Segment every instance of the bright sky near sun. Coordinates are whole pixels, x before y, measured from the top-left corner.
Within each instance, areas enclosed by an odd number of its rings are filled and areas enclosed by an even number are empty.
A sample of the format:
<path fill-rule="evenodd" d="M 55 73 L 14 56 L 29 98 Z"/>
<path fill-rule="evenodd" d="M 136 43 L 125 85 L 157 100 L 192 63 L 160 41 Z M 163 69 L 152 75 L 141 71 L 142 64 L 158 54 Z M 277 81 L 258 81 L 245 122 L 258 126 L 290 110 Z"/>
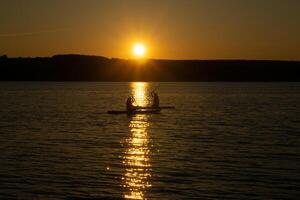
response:
<path fill-rule="evenodd" d="M 300 0 L 188 0 L 57 0 L 1 0 L 0 13 L 0 54 L 6 54 L 10 56 L 50 56 L 54 54 L 66 54 L 70 53 L 100 55 L 108 57 L 130 58 L 137 57 L 142 50 L 139 46 L 137 52 L 133 54 L 133 46 L 137 41 L 143 44 L 144 51 L 143 56 L 149 58 L 184 59 L 273 59 L 300 60 Z"/>

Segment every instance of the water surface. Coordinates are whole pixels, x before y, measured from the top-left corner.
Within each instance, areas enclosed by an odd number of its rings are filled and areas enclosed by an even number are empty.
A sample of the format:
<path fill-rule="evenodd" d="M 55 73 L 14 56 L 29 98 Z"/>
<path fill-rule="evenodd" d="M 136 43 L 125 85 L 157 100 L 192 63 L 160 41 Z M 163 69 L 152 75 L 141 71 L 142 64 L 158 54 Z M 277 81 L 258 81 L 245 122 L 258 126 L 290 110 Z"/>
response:
<path fill-rule="evenodd" d="M 299 194 L 300 172 L 299 132 L 300 128 L 300 83 L 102 83 L 68 82 L 64 83 L 50 82 L 0 82 L 0 199 L 177 199 L 298 199 Z M 139 106 L 150 104 L 147 94 L 158 86 L 161 104 L 177 106 L 175 110 L 163 110 L 160 114 L 127 116 L 106 114 L 107 110 L 124 110 L 127 95 L 133 94 Z"/>

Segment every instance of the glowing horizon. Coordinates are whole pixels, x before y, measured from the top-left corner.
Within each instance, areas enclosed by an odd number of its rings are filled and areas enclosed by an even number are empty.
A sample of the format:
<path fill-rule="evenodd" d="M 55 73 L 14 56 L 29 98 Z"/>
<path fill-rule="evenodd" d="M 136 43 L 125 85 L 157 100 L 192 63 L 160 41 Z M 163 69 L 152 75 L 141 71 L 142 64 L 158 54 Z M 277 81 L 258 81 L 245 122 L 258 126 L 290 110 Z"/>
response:
<path fill-rule="evenodd" d="M 206 0 L 175 0 L 147 1 L 143 0 L 121 1 L 116 0 L 88 1 L 81 0 L 75 1 L 61 1 L 55 0 L 35 1 L 31 0 L 27 1 L 5 0 L 0 8 L 0 55 L 6 55 L 10 57 L 25 57 L 50 56 L 58 54 L 74 54 L 95 55 L 128 59 L 133 57 L 131 49 L 134 41 L 143 41 L 147 52 L 147 58 L 164 59 L 229 59 L 284 60 L 300 60 L 300 28 L 299 24 L 300 12 L 300 1 L 288 0 L 284 1 L 276 0 L 230 1 L 216 0 L 212 1 Z M 17 8 L 19 14 L 14 14 Z"/>

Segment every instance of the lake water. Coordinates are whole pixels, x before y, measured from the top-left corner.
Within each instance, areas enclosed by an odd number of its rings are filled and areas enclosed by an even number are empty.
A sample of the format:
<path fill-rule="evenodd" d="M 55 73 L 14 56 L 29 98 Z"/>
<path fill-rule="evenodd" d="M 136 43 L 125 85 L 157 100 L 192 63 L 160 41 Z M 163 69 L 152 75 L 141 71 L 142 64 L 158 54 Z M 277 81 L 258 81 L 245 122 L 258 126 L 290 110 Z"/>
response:
<path fill-rule="evenodd" d="M 300 83 L 112 83 L 90 82 L 0 82 L 0 199 L 169 199 L 299 199 L 300 193 Z M 147 94 L 154 88 L 158 88 L 161 105 L 176 105 L 176 110 L 162 110 L 160 114 L 134 115 L 106 115 L 107 110 L 124 110 L 126 97 L 130 94 L 134 95 L 139 106 L 150 104 Z"/>

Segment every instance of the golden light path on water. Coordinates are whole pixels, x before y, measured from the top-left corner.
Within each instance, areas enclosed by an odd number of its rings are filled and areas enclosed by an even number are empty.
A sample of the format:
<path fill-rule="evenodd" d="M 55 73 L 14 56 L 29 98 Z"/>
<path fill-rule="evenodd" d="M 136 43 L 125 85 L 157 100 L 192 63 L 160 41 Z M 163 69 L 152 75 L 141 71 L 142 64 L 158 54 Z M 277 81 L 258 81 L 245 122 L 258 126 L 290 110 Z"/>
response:
<path fill-rule="evenodd" d="M 151 176 L 150 152 L 149 145 L 149 140 L 147 131 L 147 127 L 150 125 L 147 119 L 147 115 L 136 115 L 132 116 L 129 124 L 130 136 L 127 140 L 127 148 L 123 159 L 123 163 L 126 170 L 123 179 L 123 186 L 127 189 L 124 195 L 125 199 L 146 199 L 145 195 L 147 188 L 151 187 L 149 180 Z M 131 84 L 131 91 L 135 98 L 136 102 L 139 106 L 143 106 L 147 104 L 147 100 L 146 96 L 148 85 L 147 83 L 142 83 L 139 82 Z"/>
<path fill-rule="evenodd" d="M 149 104 L 148 95 L 149 84 L 145 82 L 134 82 L 130 84 L 131 93 L 133 96 L 136 102 L 135 103 L 139 106 L 147 106 L 145 105 Z"/>

